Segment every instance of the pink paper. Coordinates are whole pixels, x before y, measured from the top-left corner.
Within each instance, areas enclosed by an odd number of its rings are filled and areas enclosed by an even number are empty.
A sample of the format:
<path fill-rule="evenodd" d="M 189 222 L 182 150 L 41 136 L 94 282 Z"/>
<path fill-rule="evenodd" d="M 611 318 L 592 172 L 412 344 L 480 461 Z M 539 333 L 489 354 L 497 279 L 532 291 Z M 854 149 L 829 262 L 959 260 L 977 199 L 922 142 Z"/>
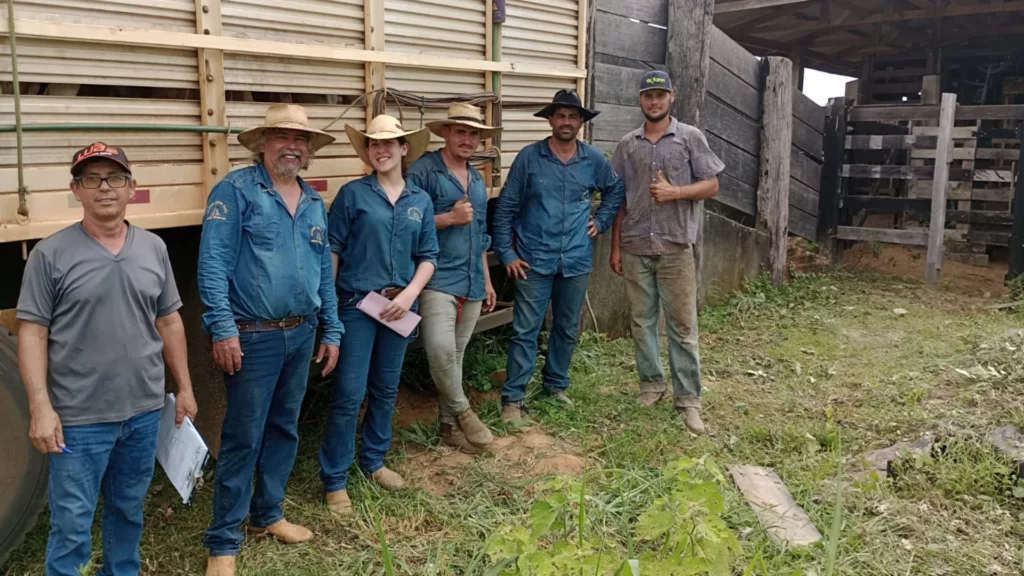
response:
<path fill-rule="evenodd" d="M 411 311 L 406 313 L 400 320 L 394 321 L 385 321 L 380 318 L 382 311 L 392 302 L 382 295 L 376 292 L 371 292 L 357 304 L 357 308 L 375 320 L 383 324 L 404 337 L 408 337 L 416 327 L 420 321 L 421 317 Z"/>

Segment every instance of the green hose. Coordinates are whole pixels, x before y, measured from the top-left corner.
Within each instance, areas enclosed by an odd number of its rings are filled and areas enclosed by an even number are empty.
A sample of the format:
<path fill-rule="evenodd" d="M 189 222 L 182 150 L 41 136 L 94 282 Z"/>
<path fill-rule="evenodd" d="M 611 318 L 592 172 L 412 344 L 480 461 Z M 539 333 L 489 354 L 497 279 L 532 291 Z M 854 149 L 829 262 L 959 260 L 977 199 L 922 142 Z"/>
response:
<path fill-rule="evenodd" d="M 20 121 L 15 125 L 0 125 L 0 133 L 17 131 L 19 135 L 19 168 L 22 162 L 21 153 L 21 132 L 97 131 L 155 132 L 217 133 L 240 133 L 245 129 L 238 127 L 187 125 L 141 124 L 87 124 L 75 123 L 61 124 L 57 123 L 49 124 L 30 124 L 22 125 Z M 18 113 L 18 106 L 16 97 L 16 116 Z"/>

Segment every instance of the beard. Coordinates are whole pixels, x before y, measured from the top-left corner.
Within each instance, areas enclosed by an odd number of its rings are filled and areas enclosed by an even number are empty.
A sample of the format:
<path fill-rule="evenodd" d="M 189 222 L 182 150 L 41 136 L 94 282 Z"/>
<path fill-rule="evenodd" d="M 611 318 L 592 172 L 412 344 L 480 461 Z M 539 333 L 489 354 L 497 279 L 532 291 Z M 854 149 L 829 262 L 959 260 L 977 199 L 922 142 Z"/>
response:
<path fill-rule="evenodd" d="M 668 110 L 658 115 L 650 114 L 644 111 L 643 113 L 647 121 L 654 123 L 659 122 L 664 119 L 669 115 L 669 111 Z"/>
<path fill-rule="evenodd" d="M 570 142 L 576 140 L 576 136 L 578 132 L 566 133 L 569 135 L 564 135 L 561 130 L 555 130 L 553 133 L 554 138 L 562 142 Z"/>

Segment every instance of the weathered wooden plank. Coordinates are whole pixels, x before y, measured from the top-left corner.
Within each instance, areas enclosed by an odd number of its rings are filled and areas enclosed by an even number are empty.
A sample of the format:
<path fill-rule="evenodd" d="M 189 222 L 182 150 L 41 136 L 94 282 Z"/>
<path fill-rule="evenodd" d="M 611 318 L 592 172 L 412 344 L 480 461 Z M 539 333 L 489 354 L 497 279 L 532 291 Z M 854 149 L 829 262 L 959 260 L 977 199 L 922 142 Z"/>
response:
<path fill-rule="evenodd" d="M 708 91 L 724 102 L 756 121 L 761 119 L 761 104 L 758 90 L 743 81 L 716 61 L 712 60 L 709 67 L 708 84 Z"/>
<path fill-rule="evenodd" d="M 849 178 L 881 178 L 904 179 L 908 180 L 915 179 L 931 179 L 933 172 L 933 167 L 927 166 L 905 166 L 883 165 L 863 165 L 857 164 L 853 165 L 845 164 L 842 169 L 842 176 Z"/>
<path fill-rule="evenodd" d="M 595 32 L 596 52 L 615 55 L 645 61 L 664 63 L 666 51 L 666 31 L 641 23 L 632 21 L 626 17 L 599 11 L 595 16 Z"/>
<path fill-rule="evenodd" d="M 817 232 L 818 221 L 816 217 L 801 210 L 790 204 L 789 217 L 789 233 L 802 237 L 808 240 L 815 241 Z"/>
<path fill-rule="evenodd" d="M 637 88 L 644 73 L 643 70 L 600 63 L 596 63 L 594 67 L 595 80 L 594 85 L 594 101 L 598 104 L 598 108 L 603 108 L 602 104 L 614 104 L 624 106 L 638 106 Z"/>
<path fill-rule="evenodd" d="M 1024 105 L 979 105 L 975 106 L 959 106 L 956 111 L 956 120 L 1024 120 Z"/>
<path fill-rule="evenodd" d="M 760 81 L 759 61 L 751 54 L 717 27 L 712 30 L 711 47 L 711 59 L 717 62 L 753 88 L 759 89 Z"/>
<path fill-rule="evenodd" d="M 792 141 L 794 145 L 815 159 L 822 160 L 823 135 L 812 128 L 802 121 L 794 117 L 791 123 L 792 129 Z"/>
<path fill-rule="evenodd" d="M 976 149 L 976 159 L 983 160 L 1004 160 L 1011 161 L 1018 160 L 1021 156 L 1021 151 L 1013 149 L 992 149 L 984 148 L 982 149 Z"/>
<path fill-rule="evenodd" d="M 834 98 L 829 100 L 826 110 L 825 133 L 823 137 L 823 144 L 826 151 L 824 162 L 821 169 L 821 181 L 819 186 L 818 239 L 823 248 L 823 252 L 834 262 L 839 257 L 839 243 L 835 241 L 834 237 L 839 221 L 840 210 L 839 206 L 843 184 L 841 172 L 845 159 L 844 141 L 847 130 L 846 98 Z"/>
<path fill-rule="evenodd" d="M 872 242 L 878 242 L 924 246 L 928 245 L 928 231 L 904 230 L 839 226 L 837 232 L 837 238 L 841 240 Z"/>
<path fill-rule="evenodd" d="M 946 202 L 945 196 L 949 180 L 949 169 L 952 158 L 952 131 L 957 105 L 957 95 L 950 93 L 944 93 L 941 100 L 940 129 L 935 160 L 931 215 L 926 268 L 926 279 L 929 284 L 937 284 L 942 264 Z"/>
<path fill-rule="evenodd" d="M 778 286 L 785 281 L 789 214 L 790 180 L 794 125 L 802 122 L 793 122 L 792 109 L 793 96 L 792 83 L 792 63 L 788 58 L 770 56 L 761 61 L 767 71 L 762 103 L 762 114 L 760 158 L 760 177 L 758 187 L 756 229 L 767 234 L 769 241 L 768 257 L 773 283 Z M 814 133 L 816 137 L 820 147 L 820 135 Z"/>
<path fill-rule="evenodd" d="M 663 63 L 646 62 L 630 58 L 614 55 L 599 53 L 594 53 L 594 62 L 599 63 L 641 70 L 652 69 L 656 69 L 667 72 L 667 66 Z"/>
<path fill-rule="evenodd" d="M 803 93 L 799 91 L 794 91 L 793 100 L 793 115 L 801 120 L 818 133 L 823 135 L 825 112 L 824 107 L 820 106 Z"/>
<path fill-rule="evenodd" d="M 933 149 L 937 144 L 937 136 L 895 135 L 855 135 L 846 137 L 846 149 L 869 150 L 896 149 L 900 150 L 911 149 Z"/>
<path fill-rule="evenodd" d="M 729 466 L 729 472 L 737 487 L 754 510 L 761 524 L 773 539 L 778 543 L 790 546 L 805 546 L 821 540 L 821 535 L 802 508 L 795 501 L 780 478 L 773 470 L 752 466 Z"/>
<path fill-rule="evenodd" d="M 1014 182 L 1013 176 L 1013 172 L 1009 170 L 983 169 L 975 169 L 973 180 L 977 182 L 993 182 L 1011 184 Z"/>
<path fill-rule="evenodd" d="M 756 200 L 757 192 L 756 188 L 739 181 L 724 173 L 719 175 L 719 194 L 714 198 L 718 201 L 753 217 L 756 212 Z"/>
<path fill-rule="evenodd" d="M 596 10 L 602 11 L 625 17 L 639 20 L 643 22 L 661 25 L 665 25 L 668 17 L 668 0 L 632 0 L 625 2 L 618 0 L 596 0 Z"/>
<path fill-rule="evenodd" d="M 757 123 L 722 103 L 712 96 L 705 100 L 705 129 L 725 140 L 734 144 L 741 149 L 753 155 L 760 155 L 760 142 L 759 127 Z"/>
<path fill-rule="evenodd" d="M 821 164 L 804 154 L 794 146 L 791 151 L 791 170 L 792 176 L 813 190 L 817 191 L 820 185 L 821 173 Z"/>
<path fill-rule="evenodd" d="M 756 186 L 758 181 L 759 163 L 758 157 L 743 150 L 711 133 L 707 133 L 706 136 L 710 147 L 722 161 L 725 165 L 725 173 L 751 186 Z"/>
<path fill-rule="evenodd" d="M 979 129 L 975 126 L 963 126 L 961 127 L 954 127 L 952 133 L 952 138 L 955 140 L 975 139 L 979 137 Z M 912 130 L 912 135 L 921 136 L 937 137 L 939 132 L 939 126 L 914 126 Z"/>
<path fill-rule="evenodd" d="M 869 106 L 857 106 L 851 110 L 850 121 L 856 122 L 865 121 L 896 121 L 919 120 L 934 120 L 939 118 L 940 106 L 905 105 L 901 106 Z M 955 120 L 1024 120 L 1024 105 L 1006 105 L 1002 106 L 990 105 L 979 106 L 958 106 L 955 115 Z"/>
<path fill-rule="evenodd" d="M 951 148 L 951 160 L 975 160 L 977 149 L 972 147 Z M 932 159 L 936 158 L 936 149 L 916 149 L 911 152 L 911 159 Z"/>
<path fill-rule="evenodd" d="M 817 191 L 801 182 L 791 178 L 790 187 L 790 205 L 810 214 L 817 220 L 819 202 L 819 195 Z"/>
<path fill-rule="evenodd" d="M 617 142 L 626 134 L 642 125 L 645 121 L 642 112 L 638 106 L 624 106 L 612 104 L 604 104 L 600 106 L 601 114 L 593 120 L 593 140 L 599 140 Z"/>

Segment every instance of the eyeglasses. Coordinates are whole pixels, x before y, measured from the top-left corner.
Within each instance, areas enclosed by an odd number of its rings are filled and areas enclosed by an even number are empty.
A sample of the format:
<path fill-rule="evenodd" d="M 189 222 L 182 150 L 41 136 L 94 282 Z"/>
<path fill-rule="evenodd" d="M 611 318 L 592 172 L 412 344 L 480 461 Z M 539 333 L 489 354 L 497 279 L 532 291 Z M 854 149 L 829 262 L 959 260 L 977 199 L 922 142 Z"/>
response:
<path fill-rule="evenodd" d="M 75 179 L 84 189 L 98 189 L 104 181 L 112 188 L 120 188 L 126 186 L 131 179 L 129 175 L 123 174 L 115 174 L 104 178 L 92 175 L 76 178 Z"/>

